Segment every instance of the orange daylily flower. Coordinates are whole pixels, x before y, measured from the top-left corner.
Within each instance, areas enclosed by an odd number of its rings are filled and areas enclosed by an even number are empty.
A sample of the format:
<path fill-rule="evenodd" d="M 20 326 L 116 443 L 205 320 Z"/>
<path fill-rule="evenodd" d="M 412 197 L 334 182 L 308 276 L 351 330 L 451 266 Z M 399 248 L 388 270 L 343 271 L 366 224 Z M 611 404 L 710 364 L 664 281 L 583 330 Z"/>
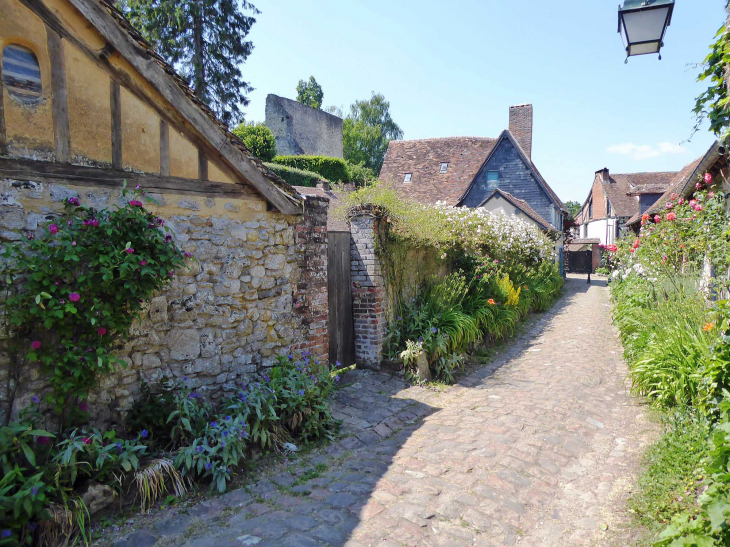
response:
<path fill-rule="evenodd" d="M 714 323 L 708 322 L 704 325 L 704 326 L 702 330 L 705 332 L 708 332 L 714 330 L 715 326 Z"/>
<path fill-rule="evenodd" d="M 496 303 L 494 299 L 490 298 L 488 301 L 488 304 L 493 305 L 497 304 Z"/>

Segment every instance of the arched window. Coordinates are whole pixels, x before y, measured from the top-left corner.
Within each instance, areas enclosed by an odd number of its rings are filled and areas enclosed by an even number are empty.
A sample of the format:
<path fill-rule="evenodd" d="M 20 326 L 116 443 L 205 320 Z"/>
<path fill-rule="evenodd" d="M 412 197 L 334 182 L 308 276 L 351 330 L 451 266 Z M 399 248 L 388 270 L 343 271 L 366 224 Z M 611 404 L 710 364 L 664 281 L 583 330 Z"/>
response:
<path fill-rule="evenodd" d="M 3 49 L 2 58 L 2 73 L 3 83 L 12 97 L 17 100 L 26 104 L 34 104 L 40 101 L 42 90 L 40 67 L 36 55 L 28 48 L 15 44 L 9 44 Z"/>

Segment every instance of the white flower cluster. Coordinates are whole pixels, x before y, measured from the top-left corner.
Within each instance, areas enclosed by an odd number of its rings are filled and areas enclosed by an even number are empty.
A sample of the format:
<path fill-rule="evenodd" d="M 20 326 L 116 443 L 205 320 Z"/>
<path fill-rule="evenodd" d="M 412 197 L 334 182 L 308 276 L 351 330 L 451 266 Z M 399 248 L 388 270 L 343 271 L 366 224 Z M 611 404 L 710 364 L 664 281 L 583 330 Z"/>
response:
<path fill-rule="evenodd" d="M 445 221 L 450 230 L 448 239 L 472 250 L 484 249 L 495 257 L 510 257 L 530 262 L 539 262 L 553 257 L 553 242 L 539 229 L 515 216 L 491 212 L 480 208 L 455 208 L 439 202 L 434 207 Z"/>

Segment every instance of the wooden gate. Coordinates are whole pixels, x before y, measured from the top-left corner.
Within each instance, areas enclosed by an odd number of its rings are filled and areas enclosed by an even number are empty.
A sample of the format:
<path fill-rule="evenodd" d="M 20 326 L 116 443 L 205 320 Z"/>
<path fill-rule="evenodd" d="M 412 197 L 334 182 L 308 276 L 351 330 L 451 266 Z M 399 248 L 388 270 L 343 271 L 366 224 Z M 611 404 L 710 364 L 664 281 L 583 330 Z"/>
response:
<path fill-rule="evenodd" d="M 590 249 L 586 251 L 582 251 L 568 252 L 565 254 L 566 258 L 566 271 L 572 273 L 581 273 L 583 274 L 592 273 L 593 257 L 593 253 Z"/>
<path fill-rule="evenodd" d="M 339 362 L 344 366 L 349 366 L 355 363 L 354 327 L 352 305 L 351 276 L 351 253 L 350 232 L 339 232 L 329 231 L 328 236 L 328 269 L 329 323 L 330 345 L 329 354 L 331 363 Z"/>

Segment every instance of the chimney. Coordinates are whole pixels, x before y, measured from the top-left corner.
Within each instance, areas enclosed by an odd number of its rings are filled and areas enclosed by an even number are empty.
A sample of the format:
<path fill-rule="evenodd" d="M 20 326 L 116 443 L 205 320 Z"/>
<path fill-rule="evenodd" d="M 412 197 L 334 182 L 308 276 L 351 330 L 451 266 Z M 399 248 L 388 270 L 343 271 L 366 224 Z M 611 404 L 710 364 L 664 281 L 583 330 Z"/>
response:
<path fill-rule="evenodd" d="M 611 181 L 609 174 L 609 169 L 607 168 L 603 168 L 603 169 L 596 172 L 597 175 L 601 175 L 601 179 L 603 183 L 610 183 Z"/>
<path fill-rule="evenodd" d="M 513 105 L 509 109 L 509 130 L 519 143 L 527 157 L 531 159 L 532 143 L 533 113 L 533 108 L 532 104 Z"/>

